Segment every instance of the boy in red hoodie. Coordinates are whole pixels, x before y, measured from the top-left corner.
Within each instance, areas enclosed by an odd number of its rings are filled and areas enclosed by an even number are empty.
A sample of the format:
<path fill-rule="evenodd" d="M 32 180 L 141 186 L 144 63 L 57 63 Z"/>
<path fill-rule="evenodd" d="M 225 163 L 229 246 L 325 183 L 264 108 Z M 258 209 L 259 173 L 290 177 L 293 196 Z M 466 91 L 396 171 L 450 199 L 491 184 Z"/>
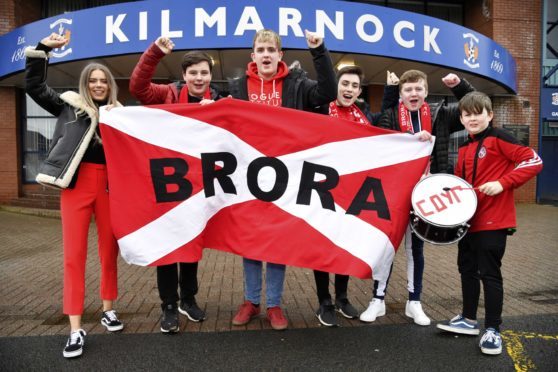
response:
<path fill-rule="evenodd" d="M 500 267 L 505 250 L 507 235 L 516 230 L 516 219 L 513 190 L 525 183 L 542 170 L 542 160 L 533 149 L 521 144 L 508 132 L 492 127 L 490 123 L 493 117 L 492 104 L 488 96 L 480 92 L 470 92 L 459 101 L 460 119 L 470 137 L 459 149 L 455 174 L 469 182 L 476 189 L 478 202 L 475 214 L 469 222 L 470 226 L 468 233 L 458 244 L 458 266 L 461 277 L 463 304 L 462 313 L 447 322 L 436 325 L 440 329 L 451 332 L 472 335 L 479 335 L 479 327 L 476 318 L 480 292 L 480 281 L 483 285 L 485 304 L 485 331 L 479 343 L 480 352 L 491 355 L 499 355 L 502 350 L 502 341 L 499 331 L 503 302 L 503 281 Z"/>
<path fill-rule="evenodd" d="M 317 81 L 308 79 L 305 72 L 300 69 L 289 70 L 286 63 L 282 61 L 281 39 L 279 35 L 272 30 L 264 29 L 256 33 L 253 44 L 252 62 L 248 64 L 245 76 L 229 81 L 229 92 L 235 98 L 247 100 L 255 103 L 292 108 L 301 110 L 312 111 L 315 107 L 328 104 L 336 98 L 337 92 L 337 83 L 330 56 L 323 43 L 323 38 L 305 30 L 306 40 L 313 58 L 313 62 L 317 75 Z M 233 325 L 244 325 L 260 313 L 260 303 L 262 283 L 262 262 L 244 258 L 245 300 L 232 321 Z M 266 298 L 267 316 L 273 329 L 280 330 L 287 328 L 288 322 L 284 316 L 280 304 L 282 295 L 285 272 L 285 265 L 271 263 L 267 263 L 266 270 Z"/>

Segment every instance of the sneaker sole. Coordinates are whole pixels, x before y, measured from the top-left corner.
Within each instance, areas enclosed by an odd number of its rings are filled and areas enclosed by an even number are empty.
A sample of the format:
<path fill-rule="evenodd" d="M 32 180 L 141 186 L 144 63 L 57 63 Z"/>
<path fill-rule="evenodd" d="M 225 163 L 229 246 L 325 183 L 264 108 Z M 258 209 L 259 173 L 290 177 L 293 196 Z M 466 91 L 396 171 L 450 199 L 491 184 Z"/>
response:
<path fill-rule="evenodd" d="M 479 329 L 471 329 L 471 330 L 452 327 L 448 325 L 442 324 L 437 324 L 437 328 L 445 331 L 455 333 L 468 335 L 477 336 L 481 333 Z"/>
<path fill-rule="evenodd" d="M 251 317 L 250 319 L 244 322 L 236 321 L 233 318 L 232 324 L 236 326 L 241 326 L 246 325 L 252 321 L 252 320 L 258 316 L 258 315 Z"/>
<path fill-rule="evenodd" d="M 405 315 L 410 318 L 413 319 L 414 323 L 421 326 L 429 326 L 431 324 L 431 320 L 429 318 L 427 322 L 420 322 L 415 319 L 411 314 L 406 312 Z"/>
<path fill-rule="evenodd" d="M 325 326 L 330 327 L 337 327 L 338 325 L 339 324 L 334 324 L 326 323 L 326 322 L 322 320 L 321 316 L 318 314 L 316 314 L 316 316 L 320 323 Z"/>
<path fill-rule="evenodd" d="M 335 310 L 338 312 L 344 317 L 348 319 L 356 319 L 360 316 L 357 315 L 355 316 L 351 316 L 343 312 L 342 309 L 338 308 Z"/>
<path fill-rule="evenodd" d="M 187 311 L 184 310 L 179 307 L 178 309 L 179 313 L 186 316 L 190 321 L 195 322 L 200 322 L 206 319 L 206 317 L 204 317 L 200 319 L 196 319 L 190 316 Z"/>
<path fill-rule="evenodd" d="M 275 326 L 270 322 L 272 329 L 279 331 L 286 330 L 288 328 L 288 324 L 283 326 L 284 325 L 279 326 L 275 325 Z"/>
<path fill-rule="evenodd" d="M 481 351 L 483 354 L 492 355 L 500 355 L 502 351 L 502 349 L 492 349 L 482 348 L 481 346 Z"/>
<path fill-rule="evenodd" d="M 371 320 L 367 319 L 363 319 L 362 317 L 363 313 L 359 318 L 359 320 L 366 323 L 371 323 L 375 321 L 378 317 L 383 316 L 386 314 L 386 313 L 385 309 L 384 311 L 378 314 L 377 314 L 375 318 Z"/>
<path fill-rule="evenodd" d="M 113 332 L 120 331 L 124 328 L 124 325 L 122 324 L 118 326 L 111 326 L 107 324 L 105 324 L 102 320 L 101 323 L 109 332 Z"/>
<path fill-rule="evenodd" d="M 177 329 L 172 329 L 166 330 L 161 327 L 160 329 L 162 333 L 167 334 L 171 334 L 178 333 L 179 331 L 179 327 L 175 328 Z"/>
<path fill-rule="evenodd" d="M 63 356 L 66 358 L 72 358 L 77 357 L 82 355 L 83 351 L 83 349 L 81 349 L 71 352 L 69 352 L 63 351 Z"/>

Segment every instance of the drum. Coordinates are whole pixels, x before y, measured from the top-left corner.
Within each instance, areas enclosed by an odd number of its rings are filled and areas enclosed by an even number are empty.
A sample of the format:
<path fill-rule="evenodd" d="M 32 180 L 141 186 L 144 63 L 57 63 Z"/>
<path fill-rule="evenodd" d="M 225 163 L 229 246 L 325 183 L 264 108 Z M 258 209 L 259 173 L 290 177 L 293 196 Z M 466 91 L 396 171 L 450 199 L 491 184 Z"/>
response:
<path fill-rule="evenodd" d="M 477 199 L 476 194 L 471 185 L 464 180 L 456 176 L 448 174 L 433 174 L 422 179 L 414 188 L 412 194 L 412 208 L 410 224 L 412 230 L 421 240 L 438 245 L 455 243 L 465 235 L 469 227 L 467 223 L 475 213 L 477 205 Z"/>

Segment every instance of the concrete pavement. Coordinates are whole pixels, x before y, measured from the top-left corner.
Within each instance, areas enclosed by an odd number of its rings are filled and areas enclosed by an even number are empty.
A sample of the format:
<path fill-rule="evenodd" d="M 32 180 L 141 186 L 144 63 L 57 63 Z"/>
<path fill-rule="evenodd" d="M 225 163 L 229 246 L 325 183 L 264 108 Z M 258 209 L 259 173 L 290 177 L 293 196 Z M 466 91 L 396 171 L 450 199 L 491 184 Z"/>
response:
<path fill-rule="evenodd" d="M 69 329 L 66 316 L 62 315 L 62 268 L 61 227 L 58 219 L 0 211 L 0 337 L 67 335 Z M 509 238 L 503 265 L 505 296 L 503 318 L 558 314 L 558 206 L 520 204 L 518 208 L 519 227 L 515 236 Z M 242 263 L 240 257 L 212 250 L 206 250 L 199 269 L 200 290 L 197 299 L 200 306 L 207 311 L 207 320 L 201 323 L 189 322 L 181 316 L 181 332 L 228 332 L 248 330 L 271 329 L 264 316 L 243 327 L 232 327 L 231 319 L 243 298 Z M 121 261 L 119 265 L 119 282 L 120 296 L 115 305 L 125 324 L 124 334 L 159 333 L 160 310 L 154 268 L 133 266 Z M 456 265 L 457 246 L 433 246 L 426 243 L 425 250 L 426 263 L 422 301 L 424 310 L 435 323 L 450 318 L 461 311 L 461 291 Z M 311 270 L 288 267 L 283 304 L 292 329 L 308 329 L 321 327 L 314 315 L 317 305 L 313 275 Z M 403 314 L 407 298 L 405 253 L 402 248 L 397 255 L 386 299 L 387 313 L 371 325 L 364 324 L 357 320 L 342 320 L 342 327 L 373 327 L 379 325 L 407 325 L 411 331 L 417 327 Z M 86 296 L 83 328 L 91 335 L 104 334 L 106 330 L 100 325 L 101 303 L 98 297 L 99 287 L 99 268 L 94 225 L 91 226 L 86 279 Z M 371 297 L 371 280 L 350 279 L 349 297 L 359 311 L 364 311 Z M 482 299 L 479 317 L 483 318 Z M 61 353 L 63 342 L 56 349 Z"/>

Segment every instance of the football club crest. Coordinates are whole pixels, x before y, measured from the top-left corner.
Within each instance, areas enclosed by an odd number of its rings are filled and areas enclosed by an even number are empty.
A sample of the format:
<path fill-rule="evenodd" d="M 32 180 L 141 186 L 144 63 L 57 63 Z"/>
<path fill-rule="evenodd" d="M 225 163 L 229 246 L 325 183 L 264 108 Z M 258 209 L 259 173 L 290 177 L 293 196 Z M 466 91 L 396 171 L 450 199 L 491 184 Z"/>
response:
<path fill-rule="evenodd" d="M 478 154 L 478 158 L 481 159 L 485 157 L 487 152 L 485 147 L 483 146 L 480 150 Z"/>
<path fill-rule="evenodd" d="M 479 56 L 479 40 L 476 36 L 471 33 L 466 33 L 462 35 L 465 40 L 464 49 L 465 57 L 463 61 L 465 65 L 471 68 L 476 69 L 480 67 L 478 60 Z"/>
<path fill-rule="evenodd" d="M 554 92 L 556 93 L 552 93 L 552 102 L 551 100 L 552 105 L 558 106 L 558 92 Z"/>
<path fill-rule="evenodd" d="M 51 30 L 66 38 L 69 43 L 59 48 L 54 49 L 52 52 L 53 57 L 57 58 L 61 58 L 71 53 L 72 53 L 72 49 L 69 45 L 71 41 L 71 32 L 68 26 L 72 25 L 73 19 L 68 19 L 62 18 L 57 20 L 49 25 Z"/>

